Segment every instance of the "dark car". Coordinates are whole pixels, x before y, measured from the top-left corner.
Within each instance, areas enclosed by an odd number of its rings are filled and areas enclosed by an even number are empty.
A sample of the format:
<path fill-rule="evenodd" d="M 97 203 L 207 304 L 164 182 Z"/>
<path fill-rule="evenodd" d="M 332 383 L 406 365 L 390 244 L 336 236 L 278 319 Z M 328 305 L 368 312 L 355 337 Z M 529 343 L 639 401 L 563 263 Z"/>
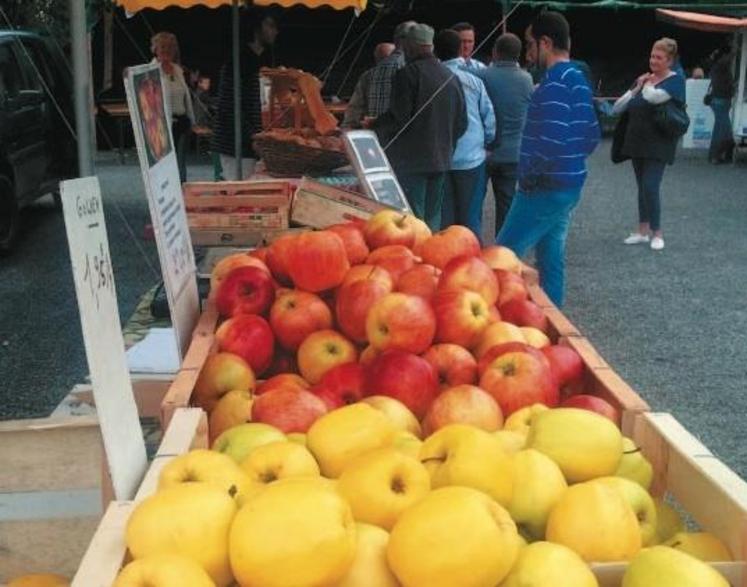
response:
<path fill-rule="evenodd" d="M 63 55 L 45 38 L 32 33 L 6 30 L 0 30 L 0 251 L 8 251 L 19 233 L 20 208 L 51 192 L 59 205 L 58 185 L 60 180 L 77 175 L 77 149 L 75 139 L 67 124 L 74 125 L 71 74 Z"/>

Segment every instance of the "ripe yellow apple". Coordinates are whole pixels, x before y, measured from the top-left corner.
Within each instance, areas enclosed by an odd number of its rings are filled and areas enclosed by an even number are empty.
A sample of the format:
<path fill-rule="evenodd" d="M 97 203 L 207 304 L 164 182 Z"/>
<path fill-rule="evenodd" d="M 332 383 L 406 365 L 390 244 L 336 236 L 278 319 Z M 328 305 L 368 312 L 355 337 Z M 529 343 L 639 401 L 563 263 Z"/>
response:
<path fill-rule="evenodd" d="M 112 587 L 165 587 L 171 585 L 178 585 L 182 587 L 214 587 L 215 583 L 203 568 L 191 559 L 184 556 L 172 554 L 162 554 L 144 557 L 131 562 L 121 570 Z"/>
<path fill-rule="evenodd" d="M 209 415 L 209 431 L 211 443 L 225 431 L 233 427 L 251 421 L 251 409 L 253 401 L 253 396 L 251 392 L 243 390 L 234 390 L 227 393 L 219 399 L 212 410 Z"/>
<path fill-rule="evenodd" d="M 391 421 L 394 426 L 399 430 L 407 431 L 413 434 L 418 438 L 422 438 L 422 432 L 420 423 L 412 412 L 403 403 L 396 399 L 391 397 L 378 395 L 366 397 L 362 401 L 383 412 Z"/>
<path fill-rule="evenodd" d="M 533 540 L 542 540 L 545 535 L 545 527 L 551 511 L 568 487 L 562 472 L 553 460 L 538 451 L 531 449 L 525 449 L 518 452 L 512 456 L 513 466 L 514 491 L 508 510 L 519 528 L 520 533 Z"/>
<path fill-rule="evenodd" d="M 703 561 L 710 562 L 732 561 L 733 559 L 728 547 L 717 537 L 711 533 L 703 532 L 696 532 L 692 533 L 680 532 L 662 544 L 691 555 Z"/>
<path fill-rule="evenodd" d="M 668 540 L 676 534 L 680 532 L 684 532 L 686 529 L 684 522 L 676 510 L 661 498 L 655 498 L 654 501 L 657 513 L 656 543 L 662 543 Z"/>
<path fill-rule="evenodd" d="M 379 410 L 365 403 L 356 403 L 334 410 L 317 419 L 307 432 L 307 446 L 318 462 L 323 475 L 332 478 L 338 478 L 343 470 L 353 458 L 370 450 L 390 445 L 396 430 L 390 419 Z"/>
<path fill-rule="evenodd" d="M 641 533 L 636 515 L 619 490 L 604 483 L 591 481 L 569 487 L 550 513 L 546 529 L 546 540 L 570 547 L 587 562 L 608 562 L 630 560 L 641 548 Z"/>
<path fill-rule="evenodd" d="M 227 430 L 216 439 L 212 446 L 213 450 L 227 455 L 238 463 L 242 462 L 254 449 L 268 443 L 286 440 L 286 436 L 278 429 L 268 424 L 254 422 L 235 426 Z"/>
<path fill-rule="evenodd" d="M 653 477 L 653 467 L 640 450 L 631 439 L 627 437 L 623 437 L 623 455 L 614 476 L 625 478 L 640 484 L 645 489 L 649 491 Z"/>
<path fill-rule="evenodd" d="M 375 525 L 387 530 L 391 529 L 402 512 L 430 491 L 430 476 L 425 467 L 415 458 L 405 455 L 393 448 L 381 448 L 358 456 L 345 467 L 338 481 L 338 490 L 351 506 L 356 521 Z"/>
<path fill-rule="evenodd" d="M 619 465 L 622 455 L 623 448 L 621 432 L 613 422 L 607 418 L 591 411 L 574 408 L 558 408 L 539 413 L 534 417 L 527 440 L 527 447 L 536 449 L 553 459 L 560 467 L 569 483 L 577 483 L 603 476 L 613 475 Z"/>
<path fill-rule="evenodd" d="M 650 546 L 656 543 L 656 508 L 653 500 L 648 491 L 635 482 L 621 477 L 602 477 L 595 480 L 595 482 L 605 483 L 612 487 L 617 488 L 634 511 L 639 522 L 641 533 L 641 541 L 643 547 Z"/>
<path fill-rule="evenodd" d="M 158 487 L 161 489 L 183 483 L 198 482 L 203 482 L 213 485 L 238 499 L 240 505 L 253 482 L 248 476 L 231 458 L 224 454 L 209 450 L 201 449 L 195 449 L 171 460 L 161 471 Z"/>
<path fill-rule="evenodd" d="M 194 560 L 208 573 L 218 587 L 226 587 L 233 579 L 229 562 L 228 535 L 237 507 L 235 500 L 225 491 L 206 483 L 195 482 L 178 484 L 158 491 L 138 504 L 129 518 L 126 529 L 126 544 L 134 559 L 161 554 L 178 554 Z"/>
<path fill-rule="evenodd" d="M 356 523 L 357 543 L 355 557 L 352 565 L 345 576 L 335 587 L 399 587 L 399 583 L 388 566 L 386 555 L 387 546 L 389 541 L 389 533 L 377 526 L 361 523 Z"/>
<path fill-rule="evenodd" d="M 622 587 L 729 587 L 729 582 L 720 574 L 706 563 L 690 555 L 675 549 L 660 545 L 642 550 L 629 564 L 622 581 Z"/>
<path fill-rule="evenodd" d="M 516 562 L 501 587 L 598 587 L 598 581 L 588 565 L 580 556 L 570 549 L 564 546 L 547 542 L 536 542 L 521 549 Z"/>
<path fill-rule="evenodd" d="M 502 581 L 514 563 L 519 549 L 516 527 L 506 510 L 484 493 L 467 487 L 446 487 L 433 491 L 403 513 L 391 532 L 387 553 L 390 567 L 404 587 L 494 587 Z"/>
<path fill-rule="evenodd" d="M 15 578 L 8 583 L 6 587 L 69 587 L 70 583 L 68 579 L 58 574 L 47 573 L 39 574 L 30 574 Z"/>
<path fill-rule="evenodd" d="M 514 454 L 525 448 L 526 439 L 526 435 L 521 433 L 509 430 L 500 430 L 493 433 L 494 437 L 498 439 L 507 454 Z"/>
<path fill-rule="evenodd" d="M 286 587 L 291 585 L 320 586 L 333 585 L 344 577 L 350 568 L 356 554 L 356 528 L 350 508 L 343 498 L 320 478 L 288 478 L 268 485 L 250 499 L 236 516 L 230 531 L 230 560 L 237 582 L 243 586 Z"/>
<path fill-rule="evenodd" d="M 306 433 L 290 433 L 287 435 L 287 439 L 292 442 L 296 443 L 305 447 L 306 445 Z"/>
<path fill-rule="evenodd" d="M 320 472 L 318 465 L 307 448 L 291 441 L 278 441 L 255 448 L 242 462 L 240 467 L 253 482 L 267 484 L 280 479 L 292 477 L 308 477 L 319 476 Z"/>
<path fill-rule="evenodd" d="M 492 434 L 472 426 L 461 424 L 451 424 L 442 428 L 425 440 L 420 452 L 419 458 L 430 474 L 432 488 L 438 488 L 453 485 L 469 487 L 483 491 L 505 507 L 511 502 L 513 490 L 513 469 L 511 458 L 503 449 L 500 443 Z"/>
<path fill-rule="evenodd" d="M 400 452 L 418 460 L 421 447 L 422 447 L 423 441 L 411 432 L 400 430 L 394 434 L 391 446 Z"/>
<path fill-rule="evenodd" d="M 543 404 L 534 404 L 518 410 L 509 416 L 504 423 L 503 430 L 515 432 L 528 436 L 531 425 L 538 414 L 549 410 L 549 408 Z"/>

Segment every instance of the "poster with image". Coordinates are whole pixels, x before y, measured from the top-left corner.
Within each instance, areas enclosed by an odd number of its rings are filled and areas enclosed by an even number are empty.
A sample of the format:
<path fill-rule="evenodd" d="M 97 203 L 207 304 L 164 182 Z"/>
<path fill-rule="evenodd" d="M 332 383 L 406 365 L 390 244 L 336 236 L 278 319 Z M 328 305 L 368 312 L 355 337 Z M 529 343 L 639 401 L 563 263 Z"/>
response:
<path fill-rule="evenodd" d="M 150 168 L 172 151 L 171 137 L 167 115 L 161 83 L 160 69 L 156 68 L 133 75 L 133 83 L 137 100 L 137 109 L 146 149 L 149 166 Z"/>

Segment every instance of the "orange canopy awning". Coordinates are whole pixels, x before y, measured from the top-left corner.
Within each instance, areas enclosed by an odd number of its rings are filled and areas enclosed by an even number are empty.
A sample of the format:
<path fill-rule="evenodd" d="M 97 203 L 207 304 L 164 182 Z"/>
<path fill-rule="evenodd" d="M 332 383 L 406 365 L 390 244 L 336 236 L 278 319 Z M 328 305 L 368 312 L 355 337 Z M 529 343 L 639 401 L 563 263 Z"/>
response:
<path fill-rule="evenodd" d="M 736 18 L 690 12 L 677 11 L 665 9 L 657 9 L 657 15 L 659 19 L 676 25 L 681 27 L 708 32 L 736 32 L 742 30 L 747 30 L 747 18 Z"/>
<path fill-rule="evenodd" d="M 232 5 L 232 0 L 117 0 L 117 4 L 123 7 L 128 11 L 133 13 L 146 8 L 161 10 L 170 7 L 190 8 L 197 6 L 203 6 L 211 8 L 216 8 L 222 6 L 228 6 Z M 323 6 L 329 6 L 338 10 L 353 8 L 361 11 L 366 8 L 367 0 L 254 0 L 254 4 L 266 6 L 273 4 L 278 4 L 284 7 L 288 7 L 296 5 L 303 5 L 313 9 Z"/>

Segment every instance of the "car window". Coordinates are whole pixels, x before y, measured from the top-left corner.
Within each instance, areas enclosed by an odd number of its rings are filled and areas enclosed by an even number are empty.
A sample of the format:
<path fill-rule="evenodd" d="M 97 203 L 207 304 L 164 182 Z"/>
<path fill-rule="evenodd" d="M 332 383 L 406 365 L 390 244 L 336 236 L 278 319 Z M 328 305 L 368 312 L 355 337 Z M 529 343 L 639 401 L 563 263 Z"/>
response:
<path fill-rule="evenodd" d="M 34 89 L 42 89 L 41 85 L 38 79 L 39 74 L 43 77 L 46 84 L 52 93 L 56 92 L 55 83 L 55 77 L 52 72 L 45 52 L 38 42 L 24 39 L 23 44 L 25 51 L 19 47 L 17 47 L 20 59 L 26 66 L 27 75 L 33 84 Z M 33 60 L 33 64 L 29 62 L 29 58 Z"/>
<path fill-rule="evenodd" d="M 16 96 L 24 88 L 25 82 L 14 53 L 10 44 L 0 44 L 0 96 L 11 97 Z"/>

